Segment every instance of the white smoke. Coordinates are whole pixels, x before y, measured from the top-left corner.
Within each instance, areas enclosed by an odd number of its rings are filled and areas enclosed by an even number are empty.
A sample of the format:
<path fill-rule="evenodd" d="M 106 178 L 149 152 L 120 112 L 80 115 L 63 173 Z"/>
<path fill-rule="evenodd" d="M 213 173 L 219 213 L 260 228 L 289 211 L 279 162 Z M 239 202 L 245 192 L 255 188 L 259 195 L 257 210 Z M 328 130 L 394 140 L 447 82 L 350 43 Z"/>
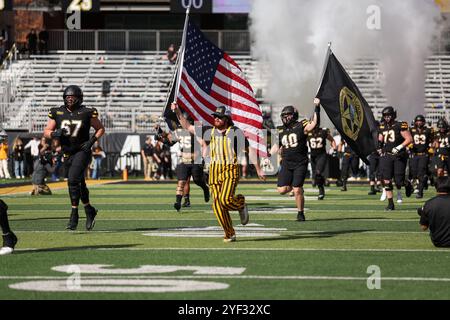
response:
<path fill-rule="evenodd" d="M 332 50 L 343 64 L 355 62 L 357 58 L 370 57 L 378 58 L 386 80 L 384 93 L 389 103 L 396 108 L 400 117 L 410 119 L 419 113 L 423 113 L 424 98 L 424 61 L 431 53 L 430 48 L 433 37 L 437 33 L 440 10 L 433 0 L 310 0 L 254 0 L 252 4 L 250 29 L 253 41 L 252 53 L 255 58 L 268 63 L 271 73 L 267 96 L 271 102 L 281 104 L 293 104 L 303 113 L 310 114 L 313 98 L 317 91 L 322 70 L 328 42 L 332 41 Z"/>

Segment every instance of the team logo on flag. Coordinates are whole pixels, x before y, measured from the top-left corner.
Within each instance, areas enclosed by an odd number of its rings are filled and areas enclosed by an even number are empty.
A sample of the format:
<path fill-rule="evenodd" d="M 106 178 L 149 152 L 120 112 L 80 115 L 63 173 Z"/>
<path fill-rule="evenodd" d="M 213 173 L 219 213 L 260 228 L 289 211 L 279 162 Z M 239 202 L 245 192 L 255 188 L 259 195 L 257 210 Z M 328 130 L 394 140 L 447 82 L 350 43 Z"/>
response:
<path fill-rule="evenodd" d="M 340 109 L 343 129 L 346 135 L 355 141 L 358 138 L 361 127 L 362 128 L 364 117 L 364 113 L 361 101 L 357 95 L 347 87 L 343 87 L 340 92 L 339 103 L 340 101 Z"/>

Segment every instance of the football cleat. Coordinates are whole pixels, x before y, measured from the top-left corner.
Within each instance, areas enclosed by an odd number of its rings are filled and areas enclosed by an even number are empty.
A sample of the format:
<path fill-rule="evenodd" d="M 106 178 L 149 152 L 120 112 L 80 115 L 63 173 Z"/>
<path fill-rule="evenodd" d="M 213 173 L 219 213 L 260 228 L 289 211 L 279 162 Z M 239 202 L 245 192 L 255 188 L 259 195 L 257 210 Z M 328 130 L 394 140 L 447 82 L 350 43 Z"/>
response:
<path fill-rule="evenodd" d="M 91 230 L 94 228 L 95 224 L 95 218 L 98 212 L 94 207 L 89 207 L 91 208 L 85 208 L 86 218 L 86 230 L 90 231 Z"/>
<path fill-rule="evenodd" d="M 388 205 L 385 209 L 385 211 L 394 211 L 395 210 L 395 206 L 393 205 Z"/>
<path fill-rule="evenodd" d="M 187 200 L 183 203 L 182 207 L 191 207 L 190 201 L 188 200 Z"/>
<path fill-rule="evenodd" d="M 323 186 L 319 186 L 319 191 L 318 200 L 323 200 L 325 196 L 325 191 Z"/>
<path fill-rule="evenodd" d="M 204 200 L 206 203 L 209 202 L 210 198 L 210 194 L 209 189 L 205 189 L 207 190 L 204 190 Z"/>
<path fill-rule="evenodd" d="M 176 202 L 175 204 L 174 202 L 174 208 L 178 211 L 176 212 L 180 212 L 181 207 L 181 203 Z"/>
<path fill-rule="evenodd" d="M 302 222 L 306 220 L 305 216 L 303 212 L 299 212 L 297 215 L 297 221 Z"/>
<path fill-rule="evenodd" d="M 409 198 L 413 192 L 413 187 L 411 183 L 407 183 L 405 187 L 405 193 L 406 197 L 408 197 Z"/>
<path fill-rule="evenodd" d="M 77 228 L 79 217 L 77 213 L 71 213 L 70 217 L 69 222 L 67 225 L 66 229 L 69 230 L 76 230 Z"/>
<path fill-rule="evenodd" d="M 18 240 L 15 234 L 11 232 L 3 236 L 3 246 L 4 247 L 0 248 L 0 255 L 5 255 L 13 253 L 15 246 L 16 245 Z"/>
<path fill-rule="evenodd" d="M 397 194 L 397 203 L 402 203 L 403 201 L 402 195 L 401 191 L 398 191 Z"/>

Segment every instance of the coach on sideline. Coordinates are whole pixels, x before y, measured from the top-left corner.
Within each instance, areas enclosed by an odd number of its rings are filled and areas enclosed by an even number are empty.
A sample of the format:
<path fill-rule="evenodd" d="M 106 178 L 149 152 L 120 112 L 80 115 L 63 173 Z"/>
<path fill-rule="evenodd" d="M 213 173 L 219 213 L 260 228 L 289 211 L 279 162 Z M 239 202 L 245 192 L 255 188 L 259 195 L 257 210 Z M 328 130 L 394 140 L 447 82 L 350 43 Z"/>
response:
<path fill-rule="evenodd" d="M 437 196 L 427 201 L 422 208 L 417 209 L 420 217 L 420 224 L 423 231 L 425 231 L 429 228 L 432 242 L 437 247 L 450 247 L 450 178 L 447 176 L 437 178 L 436 186 Z"/>

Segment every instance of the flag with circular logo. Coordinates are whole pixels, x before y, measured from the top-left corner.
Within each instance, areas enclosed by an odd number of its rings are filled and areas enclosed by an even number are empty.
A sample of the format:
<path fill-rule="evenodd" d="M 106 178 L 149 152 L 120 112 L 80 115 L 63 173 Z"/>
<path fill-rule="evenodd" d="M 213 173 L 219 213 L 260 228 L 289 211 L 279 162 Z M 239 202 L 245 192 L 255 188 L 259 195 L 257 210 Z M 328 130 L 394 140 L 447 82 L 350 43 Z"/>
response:
<path fill-rule="evenodd" d="M 377 140 L 377 126 L 371 108 L 363 97 L 357 86 L 350 77 L 330 49 L 329 50 L 322 81 L 317 96 L 321 100 L 321 104 L 330 119 L 343 138 L 359 157 L 366 163 L 368 163 L 367 156 L 376 150 Z"/>

